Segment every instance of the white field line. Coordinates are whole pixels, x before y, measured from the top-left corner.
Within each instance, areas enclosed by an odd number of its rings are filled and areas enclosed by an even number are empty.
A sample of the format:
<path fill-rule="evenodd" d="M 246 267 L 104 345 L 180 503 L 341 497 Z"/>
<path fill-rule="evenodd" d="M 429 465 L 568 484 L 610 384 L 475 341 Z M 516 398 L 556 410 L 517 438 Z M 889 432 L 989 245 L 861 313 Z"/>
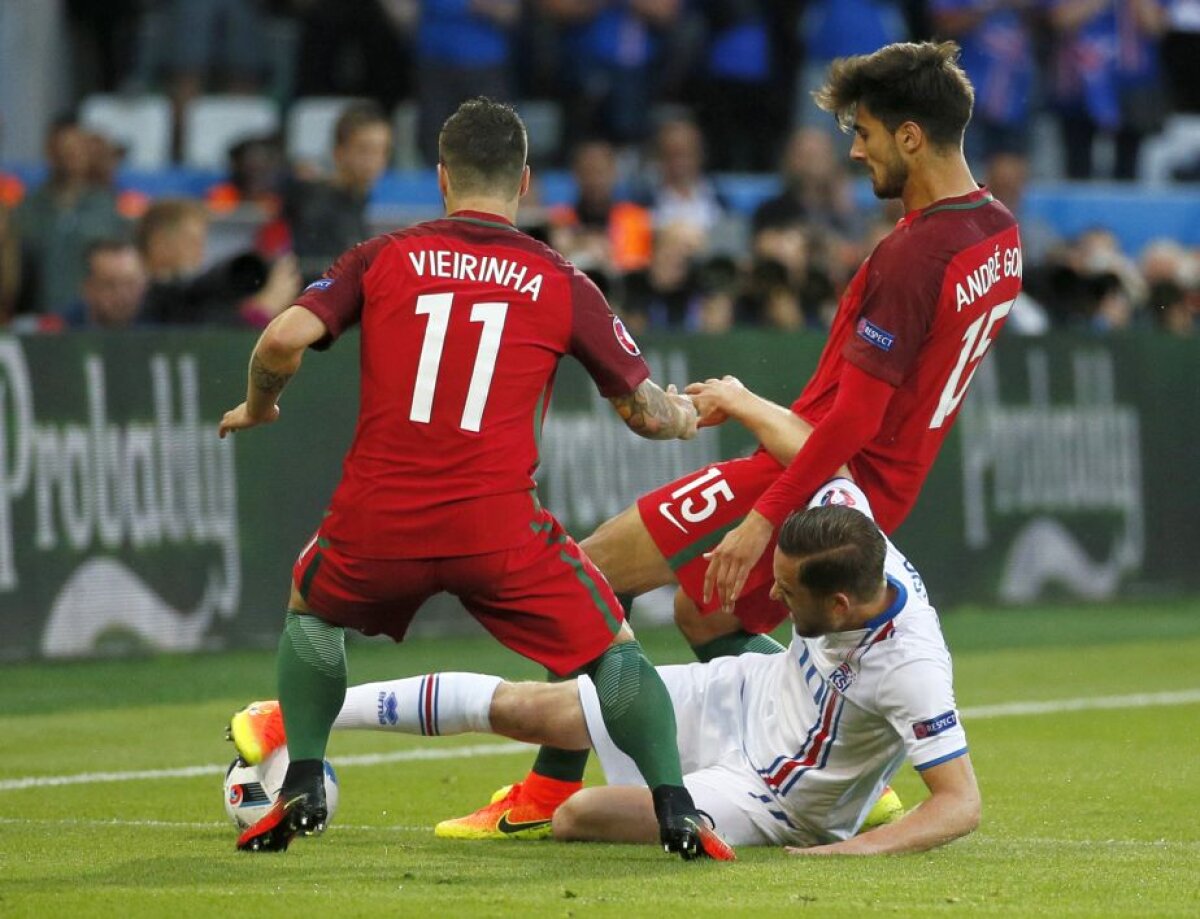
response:
<path fill-rule="evenodd" d="M 1105 710 L 1200 704 L 1200 688 L 1180 691 L 1040 701 L 1016 702 L 960 709 L 964 722 L 1006 717 L 1052 714 L 1090 710 Z M 161 769 L 112 772 L 94 772 L 52 776 L 30 776 L 0 780 L 0 792 L 40 787 L 178 778 L 223 774 L 228 767 L 227 763 Z M 506 755 L 531 751 L 531 745 L 513 742 L 506 742 L 444 748 L 420 748 L 387 753 L 353 755 L 331 758 L 336 766 L 368 766 L 402 762 L 459 759 L 479 756 Z"/>

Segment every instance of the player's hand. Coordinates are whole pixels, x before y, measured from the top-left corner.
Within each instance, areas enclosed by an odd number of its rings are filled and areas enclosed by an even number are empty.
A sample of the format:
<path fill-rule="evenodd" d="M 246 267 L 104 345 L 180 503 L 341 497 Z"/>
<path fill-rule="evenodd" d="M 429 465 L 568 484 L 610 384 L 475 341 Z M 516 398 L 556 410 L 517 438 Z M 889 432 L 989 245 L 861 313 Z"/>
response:
<path fill-rule="evenodd" d="M 254 416 L 248 411 L 247 404 L 244 402 L 233 409 L 225 413 L 219 425 L 218 436 L 223 439 L 229 433 L 271 423 L 278 419 L 280 412 L 278 405 L 273 405 L 269 414 L 264 416 Z"/>
<path fill-rule="evenodd" d="M 680 419 L 681 428 L 677 438 L 683 440 L 690 440 L 696 436 L 699 420 L 697 408 L 692 398 L 680 394 L 674 384 L 669 384 L 665 391 L 668 398 L 675 407 Z"/>
<path fill-rule="evenodd" d="M 715 549 L 703 556 L 709 561 L 703 588 L 703 599 L 706 604 L 715 594 L 721 602 L 721 611 L 732 614 L 735 602 L 742 590 L 751 571 L 769 544 L 774 528 L 766 518 L 752 510 L 742 522 L 725 536 Z"/>
<path fill-rule="evenodd" d="M 735 377 L 728 375 L 720 379 L 711 378 L 701 383 L 697 382 L 688 385 L 685 390 L 695 403 L 699 414 L 698 427 L 706 427 L 718 425 L 728 420 L 737 400 L 745 391 L 744 385 Z"/>

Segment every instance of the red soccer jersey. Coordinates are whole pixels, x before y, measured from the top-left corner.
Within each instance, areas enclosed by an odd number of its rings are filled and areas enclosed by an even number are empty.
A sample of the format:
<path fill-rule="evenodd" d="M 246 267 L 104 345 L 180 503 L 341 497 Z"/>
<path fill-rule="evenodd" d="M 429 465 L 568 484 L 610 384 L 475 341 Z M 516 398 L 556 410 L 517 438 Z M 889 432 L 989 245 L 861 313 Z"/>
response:
<path fill-rule="evenodd" d="M 349 251 L 296 301 L 322 319 L 329 332 L 327 344 L 356 322 L 362 323 L 360 409 L 355 436 L 321 533 L 347 554 L 368 558 L 436 558 L 512 549 L 530 538 L 540 431 L 559 358 L 569 353 L 581 361 L 605 397 L 627 394 L 650 375 L 644 359 L 593 283 L 555 252 L 492 214 L 463 212 L 369 240 Z"/>
<path fill-rule="evenodd" d="M 816 371 L 791 409 L 816 427 L 830 410 L 846 362 L 896 387 L 877 435 L 848 462 L 855 477 L 871 498 L 878 524 L 890 534 L 910 512 L 981 359 L 1003 326 L 1021 287 L 1022 258 L 1017 225 L 1010 212 L 983 188 L 969 195 L 942 200 L 923 210 L 907 214 L 861 266 L 843 296 Z"/>

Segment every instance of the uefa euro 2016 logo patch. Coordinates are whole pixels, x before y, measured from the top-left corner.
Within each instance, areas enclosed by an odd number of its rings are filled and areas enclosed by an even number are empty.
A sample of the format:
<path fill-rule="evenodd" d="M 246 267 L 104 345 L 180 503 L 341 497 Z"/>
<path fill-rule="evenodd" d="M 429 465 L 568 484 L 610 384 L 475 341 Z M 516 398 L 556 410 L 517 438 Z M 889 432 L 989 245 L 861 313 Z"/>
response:
<path fill-rule="evenodd" d="M 860 318 L 857 327 L 856 332 L 859 337 L 876 347 L 886 352 L 891 350 L 895 341 L 895 337 L 892 333 L 877 326 L 865 318 Z"/>
<path fill-rule="evenodd" d="M 833 487 L 824 492 L 821 497 L 819 503 L 823 506 L 833 505 L 839 506 L 856 507 L 856 502 L 853 496 L 847 491 L 841 488 Z"/>
<path fill-rule="evenodd" d="M 614 333 L 622 348 L 631 355 L 636 356 L 641 353 L 639 347 L 624 325 L 620 318 L 614 316 L 613 321 Z"/>
<path fill-rule="evenodd" d="M 912 724 L 914 736 L 919 740 L 935 736 L 957 725 L 958 721 L 956 711 L 952 710 L 933 718 L 918 722 Z"/>

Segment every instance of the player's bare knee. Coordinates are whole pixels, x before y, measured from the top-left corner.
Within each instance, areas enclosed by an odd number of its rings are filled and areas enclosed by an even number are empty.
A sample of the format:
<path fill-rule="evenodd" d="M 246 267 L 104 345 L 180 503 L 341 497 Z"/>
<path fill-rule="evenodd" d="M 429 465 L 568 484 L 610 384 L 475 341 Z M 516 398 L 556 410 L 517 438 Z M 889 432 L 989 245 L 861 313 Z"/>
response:
<path fill-rule="evenodd" d="M 585 721 L 578 699 L 578 691 L 574 680 L 563 683 L 503 682 L 497 688 L 489 709 L 489 720 L 494 733 L 529 743 L 547 743 L 567 749 L 586 749 L 589 744 Z"/>
<path fill-rule="evenodd" d="M 492 697 L 489 709 L 489 722 L 494 733 L 523 740 L 523 735 L 519 733 L 526 708 L 521 687 L 532 684 L 501 682 Z"/>
<path fill-rule="evenodd" d="M 694 647 L 738 630 L 736 621 L 731 621 L 731 617 L 718 613 L 707 616 L 702 615 L 698 607 L 693 600 L 681 590 L 675 594 L 674 611 L 674 620 L 677 627 L 687 642 Z"/>
<path fill-rule="evenodd" d="M 579 796 L 575 795 L 568 799 L 555 810 L 552 820 L 553 837 L 560 841 L 578 841 L 586 839 L 586 810 L 578 800 Z"/>

